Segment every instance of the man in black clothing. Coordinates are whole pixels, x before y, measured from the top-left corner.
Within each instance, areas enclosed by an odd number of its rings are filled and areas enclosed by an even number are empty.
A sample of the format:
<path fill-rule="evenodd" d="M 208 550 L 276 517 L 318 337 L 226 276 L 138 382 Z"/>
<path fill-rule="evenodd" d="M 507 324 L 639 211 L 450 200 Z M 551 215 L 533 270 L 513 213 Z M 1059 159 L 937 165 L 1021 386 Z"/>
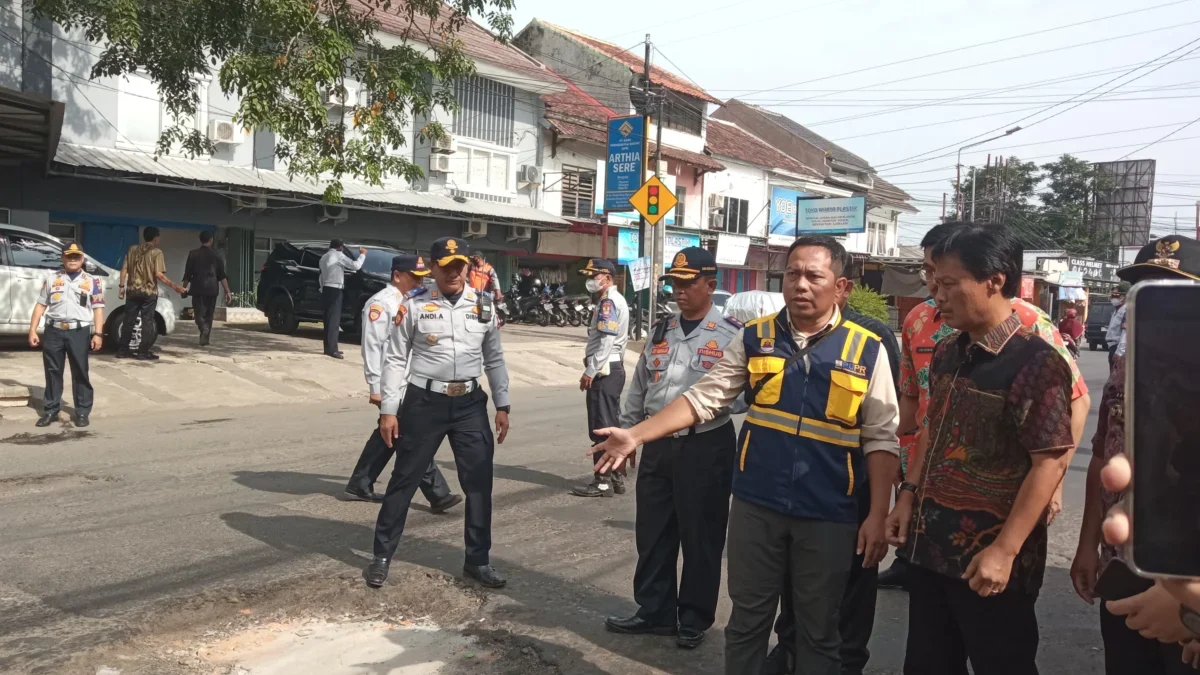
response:
<path fill-rule="evenodd" d="M 878 567 L 863 568 L 864 555 L 860 553 L 855 556 L 840 608 L 839 631 L 841 638 L 841 675 L 861 675 L 869 659 L 868 643 L 873 630 L 878 584 Z M 790 675 L 794 672 L 796 631 L 789 574 L 784 576 L 784 590 L 781 594 L 781 612 L 775 624 L 777 644 L 768 657 L 763 670 L 763 675 Z M 838 304 L 846 321 L 853 322 L 879 336 L 887 353 L 894 381 L 899 392 L 900 349 L 894 331 L 881 321 L 857 312 L 847 306 L 848 295 L 853 288 L 852 282 Z M 870 485 L 864 480 L 857 490 L 860 525 L 870 513 Z M 847 260 L 844 269 L 850 268 Z"/>
<path fill-rule="evenodd" d="M 232 298 L 222 258 L 213 249 L 213 234 L 208 231 L 202 231 L 199 236 L 201 246 L 189 252 L 182 280 L 188 294 L 192 295 L 192 304 L 195 321 L 200 332 L 199 343 L 202 347 L 208 345 L 218 293 L 218 282 L 223 286 L 226 304 L 230 303 Z"/>

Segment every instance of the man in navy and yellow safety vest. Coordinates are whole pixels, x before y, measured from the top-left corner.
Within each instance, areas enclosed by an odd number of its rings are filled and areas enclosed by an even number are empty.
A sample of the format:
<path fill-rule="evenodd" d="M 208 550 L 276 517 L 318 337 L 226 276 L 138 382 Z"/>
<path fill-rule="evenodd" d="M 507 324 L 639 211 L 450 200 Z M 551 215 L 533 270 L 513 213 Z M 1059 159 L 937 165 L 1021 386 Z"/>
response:
<path fill-rule="evenodd" d="M 844 248 L 830 236 L 803 236 L 790 247 L 782 285 L 787 310 L 749 323 L 707 376 L 657 414 L 630 429 L 601 429 L 600 434 L 610 438 L 589 451 L 598 456 L 597 472 L 620 467 L 639 445 L 708 421 L 744 392 L 751 406 L 737 442 L 728 537 L 728 585 L 733 611 L 726 629 L 725 672 L 730 675 L 761 673 L 784 574 L 790 572 L 797 634 L 796 670 L 807 675 L 840 675 L 838 610 L 856 552 L 864 554 L 863 567 L 874 567 L 887 551 L 885 527 L 892 481 L 898 467 L 898 405 L 888 358 L 878 336 L 842 316 L 836 302 L 847 286 Z M 854 487 L 870 475 L 871 510 L 860 527 Z"/>

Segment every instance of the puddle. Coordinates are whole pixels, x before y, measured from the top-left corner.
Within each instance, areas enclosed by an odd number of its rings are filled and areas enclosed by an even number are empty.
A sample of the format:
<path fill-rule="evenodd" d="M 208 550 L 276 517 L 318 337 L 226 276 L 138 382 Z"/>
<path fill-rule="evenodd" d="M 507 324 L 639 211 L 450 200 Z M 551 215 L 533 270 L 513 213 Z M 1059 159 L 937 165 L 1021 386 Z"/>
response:
<path fill-rule="evenodd" d="M 23 432 L 1 439 L 0 443 L 24 446 L 40 446 L 86 438 L 92 432 L 76 429 L 69 429 L 56 433 L 39 433 Z"/>
<path fill-rule="evenodd" d="M 298 673 L 319 673 L 323 675 L 432 675 L 443 672 L 452 663 L 485 658 L 484 654 L 476 654 L 473 640 L 455 631 L 444 630 L 432 623 L 367 621 L 342 623 L 274 623 L 250 629 L 202 646 L 195 652 L 198 660 L 214 665 L 225 665 L 235 672 L 243 672 L 249 675 L 294 675 Z"/>

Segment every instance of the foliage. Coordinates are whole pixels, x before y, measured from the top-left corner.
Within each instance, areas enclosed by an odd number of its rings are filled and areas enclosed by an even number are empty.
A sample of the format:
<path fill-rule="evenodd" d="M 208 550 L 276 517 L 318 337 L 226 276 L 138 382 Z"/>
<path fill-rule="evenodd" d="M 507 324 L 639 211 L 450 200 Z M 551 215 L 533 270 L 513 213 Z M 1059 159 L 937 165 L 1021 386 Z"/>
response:
<path fill-rule="evenodd" d="M 962 220 L 969 219 L 973 205 L 976 220 L 992 222 L 998 219 L 1002 208 L 1004 214 L 1026 214 L 1030 209 L 1029 202 L 1035 195 L 1041 176 L 1037 164 L 1033 162 L 1023 162 L 1011 155 L 1001 167 L 998 157 L 997 163 L 989 167 L 963 167 L 962 198 L 964 206 Z M 971 177 L 971 168 L 975 169 L 976 176 Z"/>
<path fill-rule="evenodd" d="M 233 121 L 245 129 L 267 129 L 277 136 L 276 156 L 285 163 L 289 174 L 327 181 L 325 201 L 341 202 L 343 178 L 347 176 L 378 186 L 388 177 L 420 180 L 423 171 L 410 160 L 391 152 L 405 145 L 404 131 L 415 118 L 432 119 L 435 108 L 456 109 L 450 83 L 475 71 L 456 34 L 471 15 L 481 16 L 502 41 L 511 38 L 513 0 L 302 0 L 32 0 L 33 11 L 70 29 L 81 29 L 89 40 L 104 46 L 91 77 L 118 77 L 141 70 L 157 83 L 161 99 L 175 123 L 161 134 L 157 150 L 162 155 L 177 147 L 190 157 L 213 152 L 213 144 L 192 124 L 199 102 L 195 82 L 215 71 L 222 93 L 239 102 Z M 327 92 L 345 93 L 346 82 L 356 82 L 362 97 L 332 115 L 323 100 Z M 446 130 L 432 120 L 414 133 L 421 142 L 443 138 Z M 380 37 L 381 18 L 407 26 L 395 39 Z"/>
<path fill-rule="evenodd" d="M 847 307 L 861 314 L 880 320 L 886 324 L 889 320 L 889 311 L 887 303 L 883 296 L 868 288 L 856 285 L 852 290 L 847 300 Z"/>

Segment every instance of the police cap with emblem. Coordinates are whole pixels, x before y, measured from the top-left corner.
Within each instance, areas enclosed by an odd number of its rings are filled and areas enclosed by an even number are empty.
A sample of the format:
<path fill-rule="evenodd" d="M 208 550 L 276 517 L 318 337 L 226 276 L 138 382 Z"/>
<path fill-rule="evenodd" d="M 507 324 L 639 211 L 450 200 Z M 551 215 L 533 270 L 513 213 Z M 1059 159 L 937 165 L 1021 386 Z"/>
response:
<path fill-rule="evenodd" d="M 418 276 L 424 276 L 428 274 L 430 270 L 426 266 L 422 257 L 414 255 L 402 254 L 393 257 L 391 271 L 408 272 Z"/>
<path fill-rule="evenodd" d="M 671 279 L 688 280 L 694 279 L 700 276 L 708 276 L 715 277 L 717 273 L 717 266 L 713 254 L 706 249 L 699 247 L 689 247 L 680 250 L 675 256 L 668 271 L 659 280 L 667 280 Z"/>
<path fill-rule="evenodd" d="M 71 257 L 76 256 L 83 257 L 84 253 L 77 243 L 72 242 L 62 247 L 62 257 Z"/>
<path fill-rule="evenodd" d="M 611 261 L 601 258 L 590 258 L 586 266 L 578 272 L 585 276 L 593 276 L 598 273 L 606 273 L 610 275 L 615 275 L 615 267 Z"/>
<path fill-rule="evenodd" d="M 446 237 L 436 240 L 431 247 L 431 258 L 440 266 L 444 266 L 456 260 L 469 264 L 470 249 L 466 241 L 460 238 Z"/>
<path fill-rule="evenodd" d="M 1118 278 L 1135 284 L 1148 277 L 1175 276 L 1200 281 L 1200 242 L 1191 238 L 1175 235 L 1170 235 L 1149 243 L 1141 248 L 1132 264 L 1117 271 Z"/>

